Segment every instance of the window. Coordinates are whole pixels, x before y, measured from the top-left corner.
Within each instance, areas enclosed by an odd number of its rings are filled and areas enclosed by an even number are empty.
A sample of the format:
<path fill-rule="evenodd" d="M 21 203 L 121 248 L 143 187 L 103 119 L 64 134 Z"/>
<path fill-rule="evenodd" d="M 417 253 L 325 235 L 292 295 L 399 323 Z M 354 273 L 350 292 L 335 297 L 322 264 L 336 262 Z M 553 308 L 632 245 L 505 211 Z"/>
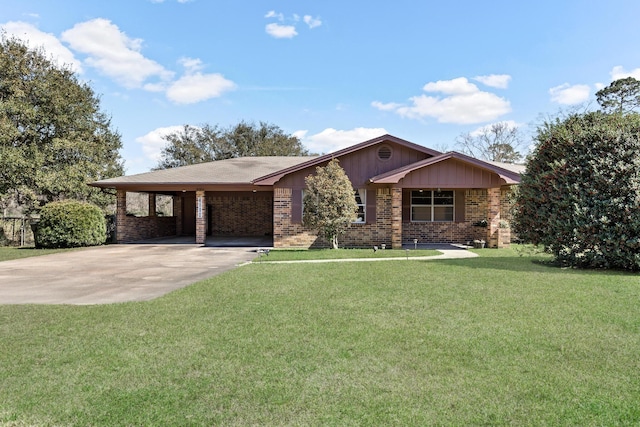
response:
<path fill-rule="evenodd" d="M 352 222 L 357 223 L 366 223 L 366 189 L 359 189 L 354 191 L 356 203 L 358 207 L 357 215 L 357 219 Z M 302 190 L 302 202 L 301 204 L 302 218 L 304 218 L 304 202 L 305 190 Z"/>
<path fill-rule="evenodd" d="M 411 222 L 440 222 L 453 221 L 454 217 L 454 191 L 448 190 L 439 191 L 433 190 L 411 190 Z"/>
<path fill-rule="evenodd" d="M 360 223 L 366 223 L 366 189 L 359 189 L 355 191 L 355 195 L 356 203 L 358 206 L 357 219 L 353 222 Z"/>

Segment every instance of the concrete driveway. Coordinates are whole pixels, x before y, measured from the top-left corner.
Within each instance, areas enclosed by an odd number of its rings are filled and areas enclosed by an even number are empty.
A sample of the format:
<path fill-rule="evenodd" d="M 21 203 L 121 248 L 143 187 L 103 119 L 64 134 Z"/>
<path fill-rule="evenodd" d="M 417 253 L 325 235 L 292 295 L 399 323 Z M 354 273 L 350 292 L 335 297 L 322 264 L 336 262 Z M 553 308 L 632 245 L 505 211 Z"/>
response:
<path fill-rule="evenodd" d="M 226 248 L 208 247 L 192 244 L 152 244 L 146 243 L 102 246 L 61 253 L 15 260 L 0 262 L 0 304 L 100 304 L 150 300 L 203 279 L 233 268 L 256 257 L 255 248 Z"/>

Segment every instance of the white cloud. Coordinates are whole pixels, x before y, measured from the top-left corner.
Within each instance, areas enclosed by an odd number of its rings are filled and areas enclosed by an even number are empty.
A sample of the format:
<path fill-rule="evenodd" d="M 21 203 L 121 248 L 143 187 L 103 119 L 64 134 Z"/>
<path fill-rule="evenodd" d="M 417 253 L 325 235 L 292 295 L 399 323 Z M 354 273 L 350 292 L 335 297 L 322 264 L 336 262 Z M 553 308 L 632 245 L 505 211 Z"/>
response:
<path fill-rule="evenodd" d="M 563 105 L 572 105 L 587 101 L 590 95 L 590 87 L 587 85 L 571 85 L 567 83 L 549 89 L 549 93 L 551 96 L 551 101 Z"/>
<path fill-rule="evenodd" d="M 198 72 L 191 74 L 187 74 L 168 86 L 166 96 L 172 101 L 179 104 L 190 104 L 200 102 L 209 99 L 219 97 L 225 92 L 235 89 L 236 87 L 235 83 L 225 78 L 220 74 L 203 74 Z"/>
<path fill-rule="evenodd" d="M 225 92 L 236 89 L 236 84 L 219 73 L 204 74 L 199 71 L 203 69 L 202 60 L 195 58 L 182 57 L 178 62 L 185 67 L 185 73 L 182 77 L 166 86 L 166 96 L 172 101 L 178 104 L 190 104 L 200 102 L 209 99 L 219 97 Z M 147 85 L 146 89 L 152 91 L 156 88 L 151 85 Z M 162 91 L 163 87 L 160 85 L 157 89 Z"/>
<path fill-rule="evenodd" d="M 279 13 L 274 10 L 271 10 L 266 13 L 264 17 L 268 19 L 277 19 L 282 24 L 276 23 L 270 23 L 265 26 L 265 31 L 271 36 L 275 38 L 292 38 L 298 35 L 296 27 L 297 23 L 299 23 L 301 19 L 300 15 L 294 13 L 291 17 L 285 19 L 285 16 L 281 13 Z M 314 17 L 310 15 L 303 15 L 302 20 L 308 27 L 310 29 L 316 28 L 322 25 L 322 22 L 319 17 Z M 285 20 L 293 25 L 284 25 Z"/>
<path fill-rule="evenodd" d="M 321 26 L 322 24 L 321 20 L 318 18 L 313 18 L 313 17 L 309 15 L 305 15 L 303 18 L 304 21 L 309 27 L 311 29 Z"/>
<path fill-rule="evenodd" d="M 373 107 L 382 111 L 392 111 L 396 110 L 401 107 L 402 107 L 402 104 L 396 103 L 390 102 L 392 103 L 383 103 L 379 101 L 373 101 L 371 104 Z"/>
<path fill-rule="evenodd" d="M 492 75 L 481 76 L 477 76 L 473 78 L 473 79 L 482 83 L 487 86 L 503 89 L 507 88 L 511 79 L 511 76 L 506 74 L 490 74 Z"/>
<path fill-rule="evenodd" d="M 293 38 L 298 34 L 294 26 L 288 25 L 282 25 L 275 23 L 271 23 L 266 25 L 265 30 L 269 35 L 275 38 Z"/>
<path fill-rule="evenodd" d="M 80 61 L 76 59 L 73 53 L 61 43 L 55 35 L 41 31 L 36 27 L 28 23 L 17 21 L 13 21 L 0 25 L 0 26 L 9 36 L 13 36 L 27 43 L 30 48 L 43 48 L 46 55 L 59 65 L 65 65 L 70 67 L 73 72 L 82 73 L 83 69 Z"/>
<path fill-rule="evenodd" d="M 361 127 L 350 130 L 337 130 L 332 128 L 328 128 L 314 135 L 307 136 L 308 131 L 304 130 L 294 132 L 294 136 L 297 136 L 305 147 L 311 152 L 321 154 L 333 152 L 374 138 L 389 133 L 383 128 L 363 128 Z"/>
<path fill-rule="evenodd" d="M 72 49 L 87 55 L 86 64 L 96 68 L 106 75 L 114 79 L 124 86 L 130 88 L 142 87 L 147 79 L 155 78 L 165 81 L 172 79 L 173 73 L 167 70 L 161 65 L 154 61 L 144 57 L 140 52 L 143 40 L 137 39 L 131 39 L 116 26 L 106 19 L 98 18 L 77 24 L 73 28 L 62 33 L 61 39 L 70 44 Z"/>
<path fill-rule="evenodd" d="M 450 95 L 459 95 L 477 93 L 479 90 L 475 84 L 471 83 L 464 77 L 461 77 L 450 80 L 442 80 L 440 81 L 427 83 L 423 88 L 424 91 L 429 92 L 438 92 Z"/>
<path fill-rule="evenodd" d="M 284 21 L 284 17 L 282 13 L 277 13 L 273 10 L 270 11 L 266 13 L 265 18 L 275 18 L 279 20 L 280 21 Z"/>
<path fill-rule="evenodd" d="M 173 80 L 174 74 L 160 64 L 143 56 L 141 52 L 142 40 L 130 38 L 109 20 L 99 18 L 76 24 L 73 28 L 62 33 L 61 39 L 68 43 L 73 51 L 87 54 L 86 64 L 90 65 L 127 88 L 140 88 L 152 92 L 165 92 L 168 99 L 179 104 L 189 104 L 221 96 L 225 92 L 236 88 L 235 83 L 218 73 L 206 74 L 202 73 L 204 66 L 200 59 L 184 57 L 178 61 L 185 69 L 184 75 L 177 80 Z M 70 65 L 75 72 L 82 72 L 82 63 L 76 60 L 72 51 L 66 48 L 54 35 L 42 32 L 32 25 L 21 22 L 10 22 L 1 26 L 4 31 L 28 42 L 31 47 L 43 47 L 48 54 L 62 63 Z"/>
<path fill-rule="evenodd" d="M 182 57 L 177 61 L 185 68 L 187 73 L 191 73 L 199 71 L 203 69 L 204 68 L 201 60 L 197 58 Z"/>
<path fill-rule="evenodd" d="M 640 68 L 637 68 L 630 71 L 625 70 L 623 66 L 615 66 L 610 73 L 612 80 L 613 81 L 628 77 L 633 77 L 636 79 L 640 80 Z"/>
<path fill-rule="evenodd" d="M 185 126 L 170 126 L 168 127 L 160 127 L 142 136 L 135 139 L 135 141 L 141 144 L 144 155 L 150 160 L 157 163 L 160 159 L 162 150 L 168 142 L 163 137 L 172 133 L 181 131 Z"/>
<path fill-rule="evenodd" d="M 372 106 L 384 111 L 393 111 L 403 117 L 414 119 L 421 119 L 427 117 L 431 117 L 442 123 L 469 124 L 486 122 L 494 120 L 503 115 L 509 113 L 511 109 L 509 101 L 490 92 L 480 91 L 476 85 L 463 77 L 454 79 L 427 83 L 423 88 L 424 91 L 444 94 L 446 96 L 431 96 L 423 94 L 418 96 L 411 97 L 409 105 L 393 103 L 382 103 L 378 101 L 373 101 Z"/>

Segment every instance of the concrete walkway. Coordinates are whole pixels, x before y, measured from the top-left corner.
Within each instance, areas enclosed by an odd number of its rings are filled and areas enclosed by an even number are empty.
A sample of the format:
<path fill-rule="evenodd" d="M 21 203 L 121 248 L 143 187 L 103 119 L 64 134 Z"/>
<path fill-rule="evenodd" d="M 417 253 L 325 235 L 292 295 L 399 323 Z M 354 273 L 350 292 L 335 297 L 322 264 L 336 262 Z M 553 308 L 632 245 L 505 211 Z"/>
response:
<path fill-rule="evenodd" d="M 474 258 L 478 256 L 476 253 L 467 251 L 466 249 L 457 247 L 450 245 L 443 245 L 436 247 L 430 247 L 430 249 L 435 249 L 441 253 L 441 255 L 432 256 L 408 257 L 367 258 L 335 259 L 301 260 L 275 261 L 269 261 L 267 256 L 262 256 L 259 262 L 262 263 L 271 263 L 275 264 L 280 263 L 286 264 L 301 263 L 323 263 L 346 262 L 368 262 L 391 261 L 421 260 L 426 261 L 448 259 L 455 259 Z M 425 247 L 421 247 L 420 249 L 425 249 Z"/>
<path fill-rule="evenodd" d="M 0 304 L 100 304 L 151 300 L 172 291 L 236 267 L 253 259 L 257 255 L 254 248 L 215 248 L 192 244 L 155 244 L 145 243 L 101 246 L 54 254 L 0 262 Z"/>

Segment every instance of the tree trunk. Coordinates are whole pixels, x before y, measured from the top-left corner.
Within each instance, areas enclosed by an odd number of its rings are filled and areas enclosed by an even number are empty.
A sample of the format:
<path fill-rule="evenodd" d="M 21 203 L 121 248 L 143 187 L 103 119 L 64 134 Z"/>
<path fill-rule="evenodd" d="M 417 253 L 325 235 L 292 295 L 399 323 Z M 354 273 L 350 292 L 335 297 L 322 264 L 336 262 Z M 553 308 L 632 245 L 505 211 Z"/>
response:
<path fill-rule="evenodd" d="M 331 245 L 332 249 L 338 249 L 338 240 L 337 235 L 333 235 L 331 239 Z"/>

